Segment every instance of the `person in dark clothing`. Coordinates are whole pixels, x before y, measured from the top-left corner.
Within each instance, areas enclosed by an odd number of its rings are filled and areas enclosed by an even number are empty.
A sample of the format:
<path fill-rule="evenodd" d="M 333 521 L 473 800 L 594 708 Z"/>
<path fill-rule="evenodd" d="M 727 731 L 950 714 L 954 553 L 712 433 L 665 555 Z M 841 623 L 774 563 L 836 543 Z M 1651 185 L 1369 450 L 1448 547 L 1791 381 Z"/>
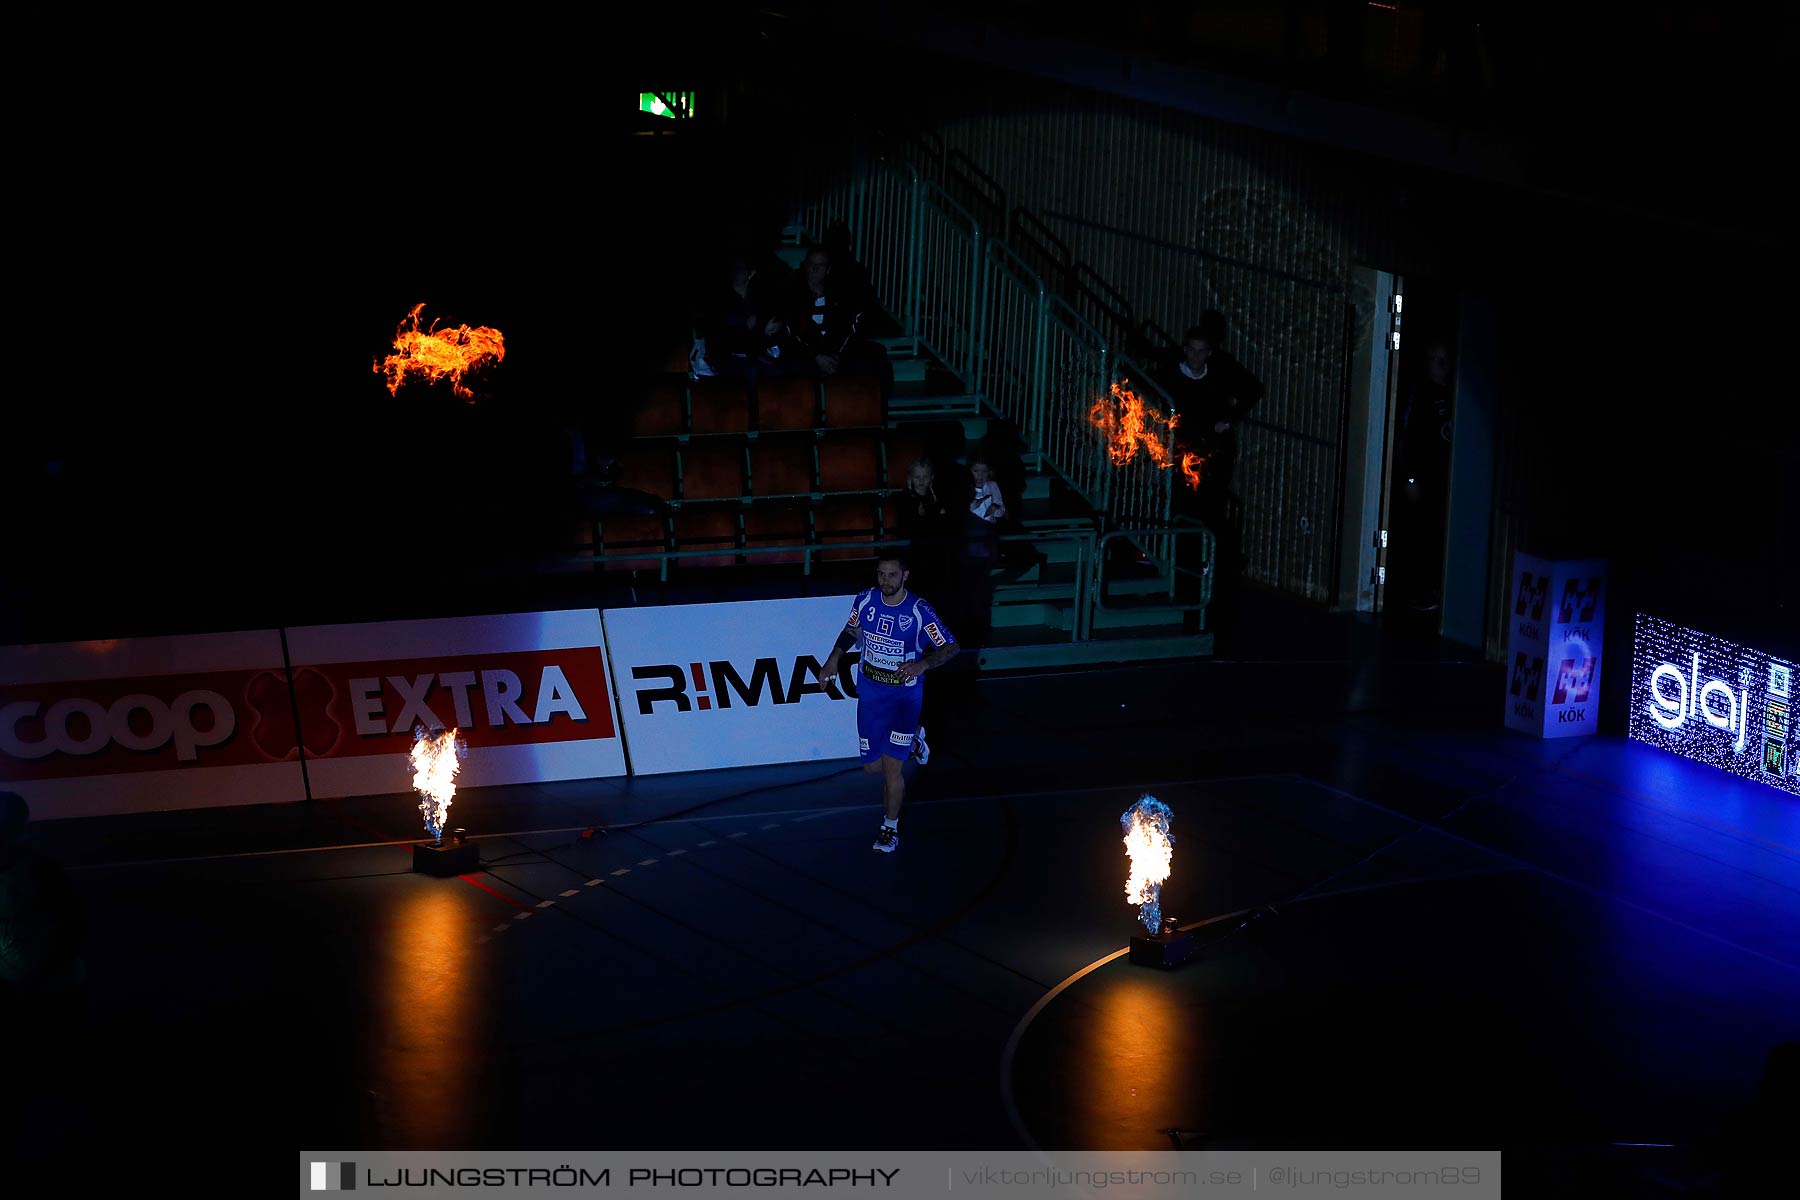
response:
<path fill-rule="evenodd" d="M 1230 624 L 1237 595 L 1237 581 L 1244 564 L 1234 488 L 1240 428 L 1245 417 L 1263 397 L 1264 387 L 1243 365 L 1222 349 L 1224 323 L 1222 315 L 1210 311 L 1184 335 L 1181 357 L 1160 379 L 1181 415 L 1181 437 L 1206 457 L 1201 467 L 1201 481 L 1197 491 L 1176 488 L 1178 510 L 1199 518 L 1216 538 L 1211 625 Z M 1191 537 L 1178 544 L 1178 561 L 1193 570 L 1199 566 L 1192 556 L 1197 545 Z"/>
<path fill-rule="evenodd" d="M 84 913 L 65 872 L 57 863 L 22 843 L 30 812 L 26 801 L 16 793 L 0 793 L 0 993 L 10 1005 L 57 996 L 76 986 L 81 976 L 80 951 L 85 931 Z"/>
<path fill-rule="evenodd" d="M 38 1163 L 74 1141 L 69 1132 L 73 1118 L 64 1089 L 44 1087 L 45 1080 L 65 1074 L 80 1056 L 85 973 L 82 955 L 87 927 L 85 908 L 62 866 L 24 843 L 30 808 L 17 793 L 0 792 L 0 1028 L 7 1036 L 0 1116 L 0 1153 L 9 1165 L 9 1177 L 18 1177 L 13 1164 L 25 1165 L 27 1148 Z"/>
<path fill-rule="evenodd" d="M 1429 341 L 1424 358 L 1424 380 L 1417 385 L 1403 387 L 1396 438 L 1394 486 L 1391 508 L 1390 594 L 1422 612 L 1436 610 L 1440 603 L 1453 425 L 1453 379 L 1450 349 L 1444 340 Z"/>
<path fill-rule="evenodd" d="M 958 589 L 959 602 L 963 609 L 963 645 L 977 649 L 986 645 L 991 629 L 994 588 L 993 571 L 1000 566 L 999 524 L 1007 510 L 998 484 L 992 477 L 991 465 L 982 455 L 970 458 L 969 468 L 973 486 L 963 519 L 963 531 L 960 543 L 960 585 Z"/>
<path fill-rule="evenodd" d="M 952 571 L 949 567 L 954 555 L 956 522 L 949 507 L 937 491 L 934 465 L 929 458 L 921 458 L 910 464 L 906 486 L 897 497 L 898 536 L 907 541 L 912 575 L 924 587 L 932 588 L 940 595 L 949 595 Z"/>
<path fill-rule="evenodd" d="M 759 274 L 744 256 L 731 259 L 728 276 L 707 300 L 701 318 L 700 329 L 704 344 L 704 361 L 714 374 L 728 376 L 743 375 L 758 366 L 771 362 L 766 353 L 770 340 L 767 328 L 773 323 L 771 299 L 765 294 L 767 289 L 756 282 Z"/>
<path fill-rule="evenodd" d="M 910 465 L 905 488 L 896 497 L 897 534 L 908 543 L 903 552 L 909 565 L 909 577 L 921 590 L 942 597 L 939 608 L 953 627 L 960 629 L 964 618 L 958 577 L 960 517 L 940 492 L 934 464 L 929 458 L 919 458 Z M 964 698 L 967 671 L 974 664 L 947 665 L 941 683 L 924 693 L 920 726 L 943 725 L 948 705 L 958 705 Z"/>
<path fill-rule="evenodd" d="M 1223 321 L 1214 314 L 1207 314 L 1213 318 L 1191 328 L 1184 336 L 1181 357 L 1159 380 L 1182 414 L 1181 436 L 1209 458 L 1202 470 L 1203 491 L 1211 479 L 1220 511 L 1234 479 L 1241 422 L 1263 397 L 1264 387 L 1242 364 L 1222 349 Z"/>
<path fill-rule="evenodd" d="M 780 334 L 777 359 L 788 372 L 829 377 L 839 373 L 876 373 L 883 357 L 860 338 L 865 315 L 865 296 L 831 281 L 832 262 L 829 250 L 815 246 L 807 255 L 799 276 L 799 283 L 767 329 L 772 334 Z"/>
<path fill-rule="evenodd" d="M 839 220 L 832 223 L 826 230 L 821 244 L 830 257 L 834 284 L 857 298 L 857 302 L 871 313 L 879 306 L 867 268 L 855 258 L 852 232 L 846 222 Z"/>
<path fill-rule="evenodd" d="M 668 507 L 663 498 L 641 490 L 619 486 L 622 470 L 617 458 L 601 453 L 594 458 L 587 473 L 577 482 L 580 508 L 591 519 L 603 519 L 610 516 L 635 515 L 662 515 Z"/>

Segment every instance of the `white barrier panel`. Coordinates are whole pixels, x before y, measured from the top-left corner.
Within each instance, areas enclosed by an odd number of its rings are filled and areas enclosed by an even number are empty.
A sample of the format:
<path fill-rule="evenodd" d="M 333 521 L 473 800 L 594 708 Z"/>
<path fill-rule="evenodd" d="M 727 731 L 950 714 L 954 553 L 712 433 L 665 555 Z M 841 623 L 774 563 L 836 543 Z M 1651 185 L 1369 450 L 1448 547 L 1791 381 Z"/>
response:
<path fill-rule="evenodd" d="M 737 766 L 855 757 L 857 745 L 853 674 L 854 652 L 847 654 L 838 678 L 821 684 L 818 666 L 845 625 L 855 596 L 845 596 L 606 610 L 604 622 L 633 774 L 650 774 Z"/>
<path fill-rule="evenodd" d="M 1791 661 L 1641 613 L 1635 621 L 1629 725 L 1629 737 L 1800 796 L 1800 736 L 1796 735 L 1794 715 L 1800 696 L 1800 667 Z"/>
<path fill-rule="evenodd" d="M 277 631 L 265 631 L 0 647 L 0 787 L 24 795 L 36 820 L 304 800 L 292 704 Z"/>
<path fill-rule="evenodd" d="M 1505 722 L 1509 727 L 1547 738 L 1583 735 L 1597 732 L 1605 613 L 1604 600 L 1606 565 L 1603 561 L 1554 562 L 1519 553 L 1515 558 L 1512 614 L 1509 618 L 1507 660 L 1510 669 Z"/>
<path fill-rule="evenodd" d="M 409 791 L 411 734 L 416 724 L 460 729 L 468 749 L 457 780 L 459 788 L 623 775 L 624 753 L 614 713 L 598 610 L 586 609 L 445 619 L 294 628 L 287 632 L 312 794 L 318 799 Z"/>

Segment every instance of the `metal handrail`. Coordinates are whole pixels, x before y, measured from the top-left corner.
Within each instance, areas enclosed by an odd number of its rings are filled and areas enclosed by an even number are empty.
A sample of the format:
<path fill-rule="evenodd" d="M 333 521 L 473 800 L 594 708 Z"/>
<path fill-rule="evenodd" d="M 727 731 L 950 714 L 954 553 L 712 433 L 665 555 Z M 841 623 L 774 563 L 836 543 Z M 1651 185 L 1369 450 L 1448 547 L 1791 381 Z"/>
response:
<path fill-rule="evenodd" d="M 860 235 L 871 248 L 870 275 L 884 281 L 909 339 L 938 358 L 963 381 L 964 389 L 1017 423 L 1031 450 L 1097 509 L 1121 524 L 1167 521 L 1173 506 L 1169 471 L 1143 464 L 1115 467 L 1090 426 L 1089 412 L 1124 371 L 1172 412 L 1171 399 L 1092 320 L 1053 287 L 1017 248 L 984 233 L 979 221 L 941 185 L 895 154 L 882 154 L 845 194 L 825 194 L 808 209 L 821 221 L 846 210 L 860 223 L 886 225 Z M 1057 249 L 1035 248 L 1053 270 L 1072 274 L 1066 248 L 1049 230 L 1022 220 L 1014 232 L 1027 240 L 1041 231 Z M 1163 566 L 1174 569 L 1172 540 L 1146 542 Z"/>
<path fill-rule="evenodd" d="M 1176 603 L 1172 601 L 1158 605 L 1179 611 L 1203 612 L 1210 603 L 1214 574 L 1211 569 L 1216 553 L 1216 537 L 1211 529 L 1204 526 L 1181 527 L 1173 525 L 1165 528 L 1149 529 L 1119 529 L 1100 535 L 1096 543 L 1092 569 L 1094 573 L 1091 589 L 1092 606 L 1096 609 L 1115 608 L 1106 603 L 1104 571 L 1107 544 L 1116 539 L 1166 538 L 1172 542 L 1177 538 L 1198 535 L 1202 540 L 1207 568 L 1199 573 L 1179 568 L 1180 573 L 1201 579 L 1201 599 L 1195 603 Z"/>
<path fill-rule="evenodd" d="M 583 553 L 565 555 L 561 561 L 567 566 L 600 566 L 610 562 L 633 561 L 655 563 L 661 581 L 667 581 L 669 564 L 692 559 L 800 553 L 804 575 L 811 575 L 814 559 L 826 552 L 863 551 L 871 558 L 881 549 L 916 546 L 916 539 L 872 539 L 829 543 L 791 543 L 778 545 L 713 547 L 684 550 L 623 549 L 610 555 L 602 548 Z M 1100 537 L 1092 528 L 996 535 L 994 542 L 1073 545 L 1076 551 L 1069 641 L 1079 641 L 1091 636 L 1095 586 L 1099 579 L 1095 569 Z M 955 542 L 959 534 L 947 540 Z"/>

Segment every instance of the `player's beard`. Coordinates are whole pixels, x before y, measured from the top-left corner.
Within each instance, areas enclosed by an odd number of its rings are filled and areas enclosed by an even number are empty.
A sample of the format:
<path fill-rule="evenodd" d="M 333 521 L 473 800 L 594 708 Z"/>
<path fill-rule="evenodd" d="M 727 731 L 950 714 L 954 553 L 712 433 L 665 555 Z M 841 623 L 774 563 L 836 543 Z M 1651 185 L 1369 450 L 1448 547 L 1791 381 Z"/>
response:
<path fill-rule="evenodd" d="M 879 589 L 882 595 L 886 599 L 890 599 L 902 590 L 902 586 L 891 586 L 882 585 Z"/>

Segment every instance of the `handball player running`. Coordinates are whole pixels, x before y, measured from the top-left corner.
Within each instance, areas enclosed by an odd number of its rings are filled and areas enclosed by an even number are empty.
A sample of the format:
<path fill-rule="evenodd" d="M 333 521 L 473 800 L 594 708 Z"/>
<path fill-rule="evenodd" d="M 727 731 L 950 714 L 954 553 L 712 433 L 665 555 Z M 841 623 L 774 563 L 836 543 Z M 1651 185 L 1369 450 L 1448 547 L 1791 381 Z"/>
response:
<path fill-rule="evenodd" d="M 857 720 L 861 757 L 866 773 L 882 772 L 885 816 L 872 848 L 889 854 L 898 848 L 897 823 L 904 797 L 903 762 L 909 757 L 922 764 L 930 759 L 925 729 L 919 725 L 924 671 L 948 663 L 958 652 L 954 638 L 928 602 L 906 591 L 907 567 L 902 559 L 891 555 L 877 561 L 877 587 L 858 594 L 847 624 L 821 670 L 823 679 L 835 677 L 844 651 L 860 647 Z"/>

